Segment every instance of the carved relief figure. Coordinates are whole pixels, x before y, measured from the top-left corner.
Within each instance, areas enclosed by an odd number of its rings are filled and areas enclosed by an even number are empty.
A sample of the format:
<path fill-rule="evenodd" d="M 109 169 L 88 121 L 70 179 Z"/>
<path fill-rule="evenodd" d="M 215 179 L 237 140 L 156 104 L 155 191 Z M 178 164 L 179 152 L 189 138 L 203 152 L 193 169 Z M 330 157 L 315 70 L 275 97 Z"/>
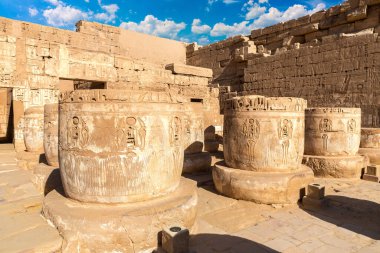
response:
<path fill-rule="evenodd" d="M 180 118 L 178 117 L 174 117 L 172 120 L 170 128 L 171 136 L 170 143 L 173 145 L 179 145 L 180 143 L 180 135 L 182 127 Z"/>
<path fill-rule="evenodd" d="M 356 131 L 356 121 L 354 119 L 350 119 L 348 122 L 347 127 L 347 131 L 349 134 L 348 145 L 350 149 L 353 147 L 353 143 L 354 143 L 353 137 Z"/>
<path fill-rule="evenodd" d="M 289 147 L 290 145 L 290 139 L 292 138 L 293 128 L 293 124 L 291 120 L 285 119 L 281 121 L 280 121 L 278 125 L 278 130 L 279 138 L 282 148 L 282 163 L 287 165 Z"/>
<path fill-rule="evenodd" d="M 323 144 L 323 148 L 326 152 L 327 149 L 328 143 L 328 135 L 327 134 L 323 134 L 322 136 Z"/>
<path fill-rule="evenodd" d="M 249 156 L 249 161 L 253 161 L 254 157 L 254 148 L 258 139 L 260 132 L 260 128 L 259 121 L 255 119 L 245 119 L 247 120 L 243 123 L 242 132 L 245 139 L 246 137 Z"/>
<path fill-rule="evenodd" d="M 116 143 L 118 147 L 122 147 L 124 145 L 126 149 L 132 150 L 137 147 L 144 149 L 145 145 L 145 139 L 146 133 L 145 126 L 142 120 L 138 118 L 130 117 L 125 118 L 121 118 L 119 122 L 117 122 Z"/>
<path fill-rule="evenodd" d="M 67 138 L 69 146 L 73 148 L 82 148 L 86 146 L 88 142 L 89 138 L 89 130 L 86 124 L 83 120 L 76 116 L 74 116 L 68 123 L 68 129 L 67 134 L 68 134 Z"/>
<path fill-rule="evenodd" d="M 332 130 L 332 121 L 329 119 L 325 118 L 320 121 L 319 128 L 321 132 L 331 132 Z"/>

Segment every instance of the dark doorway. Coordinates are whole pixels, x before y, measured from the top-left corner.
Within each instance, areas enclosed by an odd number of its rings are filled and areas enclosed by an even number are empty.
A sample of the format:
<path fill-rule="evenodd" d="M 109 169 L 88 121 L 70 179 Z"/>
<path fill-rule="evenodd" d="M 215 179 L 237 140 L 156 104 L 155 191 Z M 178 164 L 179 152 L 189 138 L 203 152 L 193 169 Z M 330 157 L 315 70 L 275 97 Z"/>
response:
<path fill-rule="evenodd" d="M 13 125 L 13 118 L 12 97 L 12 88 L 0 88 L 0 143 L 12 143 L 13 139 L 14 126 Z"/>

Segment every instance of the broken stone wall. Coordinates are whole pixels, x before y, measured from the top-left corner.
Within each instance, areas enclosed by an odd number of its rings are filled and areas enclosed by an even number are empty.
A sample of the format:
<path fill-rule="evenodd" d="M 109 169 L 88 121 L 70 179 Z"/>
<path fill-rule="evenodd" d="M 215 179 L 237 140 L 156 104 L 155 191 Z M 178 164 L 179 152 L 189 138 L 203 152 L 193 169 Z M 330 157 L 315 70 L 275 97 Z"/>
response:
<path fill-rule="evenodd" d="M 104 82 L 107 89 L 132 89 L 165 90 L 184 95 L 189 102 L 193 98 L 202 98 L 207 119 L 212 118 L 217 122 L 218 110 L 213 109 L 218 105 L 218 97 L 211 97 L 217 93 L 212 88 L 208 87 L 210 78 L 192 73 L 182 72 L 174 73 L 164 67 L 170 63 L 184 65 L 186 59 L 185 44 L 181 42 L 145 35 L 115 27 L 84 21 L 77 22 L 77 32 L 70 31 L 24 22 L 12 20 L 0 17 L 0 87 L 9 87 L 13 89 L 13 101 L 21 108 L 12 108 L 18 113 L 14 115 L 14 135 L 15 141 L 22 145 L 23 139 L 22 133 L 23 125 L 22 117 L 23 113 L 28 107 L 57 102 L 60 87 L 64 87 L 66 91 L 71 85 L 67 80 L 81 81 Z"/>
<path fill-rule="evenodd" d="M 221 100 L 239 94 L 255 94 L 271 96 L 291 96 L 307 98 L 309 107 L 318 106 L 337 106 L 362 107 L 362 125 L 368 127 L 380 127 L 380 99 L 378 90 L 380 89 L 380 56 L 379 47 L 380 41 L 378 35 L 380 31 L 380 0 L 360 0 L 355 1 L 344 2 L 340 5 L 300 18 L 253 31 L 249 37 L 240 36 L 241 42 L 237 42 L 227 45 L 226 41 L 234 41 L 234 38 L 202 47 L 192 44 L 187 47 L 187 63 L 191 65 L 208 67 L 214 70 L 213 82 L 220 85 Z M 223 56 L 226 51 L 230 52 L 224 56 L 228 59 L 217 58 L 219 54 Z M 228 75 L 223 75 L 224 70 L 232 70 Z M 217 73 L 221 73 L 225 78 L 220 79 Z M 229 67 L 239 65 L 239 68 Z M 224 60 L 226 64 L 221 64 Z"/>

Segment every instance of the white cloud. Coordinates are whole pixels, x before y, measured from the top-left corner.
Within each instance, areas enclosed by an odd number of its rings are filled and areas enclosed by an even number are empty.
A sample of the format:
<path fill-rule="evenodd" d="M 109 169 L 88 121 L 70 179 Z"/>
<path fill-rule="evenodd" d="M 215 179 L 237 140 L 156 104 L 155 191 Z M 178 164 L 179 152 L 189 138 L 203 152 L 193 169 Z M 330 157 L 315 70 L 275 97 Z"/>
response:
<path fill-rule="evenodd" d="M 135 31 L 153 35 L 163 37 L 174 39 L 176 38 L 179 32 L 186 28 L 186 24 L 183 22 L 179 23 L 175 23 L 174 21 L 166 19 L 161 21 L 152 15 L 147 15 L 144 20 L 140 21 L 139 23 L 133 22 L 122 22 L 120 25 L 122 28 Z"/>
<path fill-rule="evenodd" d="M 264 13 L 266 13 L 265 12 L 267 8 L 264 6 L 260 6 L 259 4 L 255 3 L 253 5 L 247 8 L 248 12 L 246 13 L 245 18 L 247 20 L 255 19 L 256 18 L 260 15 Z"/>
<path fill-rule="evenodd" d="M 90 0 L 83 0 L 87 3 L 89 3 Z"/>
<path fill-rule="evenodd" d="M 321 3 L 311 10 L 306 10 L 306 6 L 297 4 L 294 5 L 289 7 L 288 9 L 283 12 L 280 11 L 276 8 L 272 7 L 265 13 L 261 15 L 255 20 L 254 19 L 253 26 L 256 28 L 260 28 L 276 24 L 276 23 L 283 22 L 293 19 L 301 17 L 321 10 L 325 8 L 325 4 Z"/>
<path fill-rule="evenodd" d="M 194 19 L 192 23 L 191 31 L 196 34 L 201 34 L 208 33 L 211 29 L 211 27 L 207 25 L 201 25 L 201 20 L 199 19 Z"/>
<path fill-rule="evenodd" d="M 37 15 L 38 14 L 38 10 L 35 8 L 29 8 L 28 11 L 30 16 L 33 17 Z"/>
<path fill-rule="evenodd" d="M 103 21 L 107 23 L 112 22 L 116 19 L 116 13 L 119 9 L 119 6 L 116 4 L 111 4 L 109 5 L 103 5 L 99 6 L 106 12 L 95 14 L 95 19 L 97 19 Z"/>
<path fill-rule="evenodd" d="M 47 2 L 55 6 L 62 5 L 64 5 L 63 2 L 62 2 L 58 0 L 44 0 Z"/>
<path fill-rule="evenodd" d="M 268 0 L 259 0 L 260 5 L 261 4 L 266 3 L 268 3 Z"/>
<path fill-rule="evenodd" d="M 247 21 L 243 21 L 240 23 L 235 23 L 232 25 L 227 25 L 223 23 L 216 23 L 210 33 L 210 35 L 215 37 L 220 36 L 226 36 L 228 37 L 240 34 L 249 34 L 252 29 L 252 25 Z"/>
<path fill-rule="evenodd" d="M 66 6 L 62 4 L 58 4 L 55 8 L 49 8 L 43 11 L 43 15 L 46 19 L 47 23 L 51 25 L 60 27 L 65 26 L 72 25 L 78 21 L 82 19 L 88 19 L 89 15 L 89 13 L 84 12 L 80 10 L 70 6 Z"/>
<path fill-rule="evenodd" d="M 223 3 L 228 4 L 226 5 L 236 3 L 240 1 L 236 0 L 223 0 Z"/>
<path fill-rule="evenodd" d="M 198 40 L 198 44 L 203 45 L 209 44 L 210 42 L 209 38 L 204 36 L 202 38 L 201 36 Z"/>

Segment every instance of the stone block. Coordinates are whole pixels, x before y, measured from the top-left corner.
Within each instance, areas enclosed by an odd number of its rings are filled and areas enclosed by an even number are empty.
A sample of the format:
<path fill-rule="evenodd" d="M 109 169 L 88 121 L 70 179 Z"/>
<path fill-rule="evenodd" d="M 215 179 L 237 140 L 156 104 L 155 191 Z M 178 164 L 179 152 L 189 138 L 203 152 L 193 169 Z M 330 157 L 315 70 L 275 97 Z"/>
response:
<path fill-rule="evenodd" d="M 318 22 L 324 18 L 325 16 L 326 11 L 324 10 L 317 12 L 311 15 L 310 18 L 310 22 L 313 23 Z"/>
<path fill-rule="evenodd" d="M 375 182 L 379 182 L 379 177 L 373 175 L 365 174 L 364 174 L 362 179 L 368 181 Z"/>
<path fill-rule="evenodd" d="M 378 173 L 377 166 L 375 165 L 368 165 L 366 169 L 366 174 L 369 175 L 375 176 L 379 174 Z"/>
<path fill-rule="evenodd" d="M 358 20 L 365 19 L 367 16 L 367 6 L 361 6 L 363 7 L 358 7 L 358 8 L 349 12 L 346 17 L 348 22 L 353 22 Z"/>
<path fill-rule="evenodd" d="M 181 227 L 179 226 L 174 226 L 172 227 L 163 229 L 162 234 L 162 248 L 168 253 L 187 253 L 189 249 L 189 230 Z"/>
<path fill-rule="evenodd" d="M 316 210 L 321 209 L 328 207 L 328 199 L 315 199 L 311 198 L 308 196 L 304 196 L 302 199 L 302 205 L 304 209 L 312 210 Z"/>
<path fill-rule="evenodd" d="M 211 78 L 213 73 L 211 69 L 205 68 L 197 67 L 181 64 L 176 63 L 172 63 L 165 66 L 165 69 L 170 70 L 175 74 L 180 74 L 197 76 Z"/>
<path fill-rule="evenodd" d="M 325 186 L 319 184 L 313 183 L 314 184 L 309 184 L 307 190 L 307 197 L 318 200 L 323 199 L 325 195 Z"/>
<path fill-rule="evenodd" d="M 251 33 L 251 38 L 255 38 L 262 35 L 262 29 L 258 29 L 256 30 L 252 30 Z"/>
<path fill-rule="evenodd" d="M 380 0 L 368 0 L 366 1 L 367 5 L 372 6 L 370 5 L 375 5 L 380 4 Z"/>
<path fill-rule="evenodd" d="M 298 28 L 291 31 L 291 35 L 296 36 L 302 35 L 310 33 L 317 31 L 318 31 L 319 24 L 317 23 L 312 23 L 314 24 L 309 24 Z"/>

